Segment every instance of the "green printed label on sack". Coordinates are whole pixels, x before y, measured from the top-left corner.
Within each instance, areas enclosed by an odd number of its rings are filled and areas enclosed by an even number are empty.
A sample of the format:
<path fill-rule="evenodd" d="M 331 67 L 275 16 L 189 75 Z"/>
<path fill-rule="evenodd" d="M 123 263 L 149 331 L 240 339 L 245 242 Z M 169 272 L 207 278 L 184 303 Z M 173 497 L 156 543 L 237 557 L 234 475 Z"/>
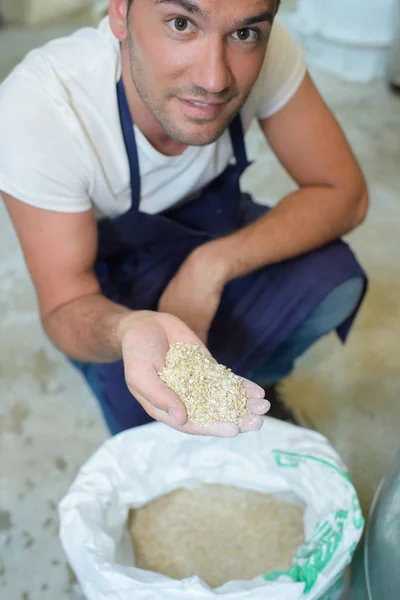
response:
<path fill-rule="evenodd" d="M 359 501 L 357 494 L 354 491 L 352 499 L 353 522 L 354 527 L 359 530 L 360 529 L 364 527 L 365 520 L 364 519 Z"/>
<path fill-rule="evenodd" d="M 285 451 L 275 450 L 273 452 L 277 465 L 283 468 L 294 468 L 311 461 L 321 464 L 337 472 L 344 480 L 352 485 L 351 479 L 348 473 L 340 469 L 335 465 L 325 460 L 315 456 L 309 455 L 304 455 Z M 353 525 L 356 529 L 360 529 L 364 527 L 365 521 L 362 513 L 357 494 L 353 491 L 352 500 Z"/>
<path fill-rule="evenodd" d="M 323 521 L 317 524 L 313 537 L 309 541 L 302 545 L 294 559 L 294 567 L 287 572 L 277 571 L 265 575 L 265 579 L 269 581 L 274 581 L 285 575 L 297 582 L 302 582 L 305 584 L 304 593 L 307 594 L 312 590 L 316 583 L 319 575 L 322 571 L 332 559 L 340 544 L 342 539 L 345 523 L 349 515 L 348 511 L 338 511 L 332 518 Z"/>
<path fill-rule="evenodd" d="M 301 546 L 293 561 L 293 567 L 288 571 L 276 571 L 263 576 L 267 581 L 275 581 L 284 576 L 291 578 L 294 582 L 301 582 L 305 583 L 304 594 L 308 594 L 316 585 L 319 575 L 334 557 L 343 539 L 344 530 L 350 525 L 357 529 L 362 529 L 364 522 L 357 496 L 354 492 L 349 475 L 333 464 L 318 457 L 276 450 L 273 454 L 278 465 L 283 468 L 296 468 L 311 461 L 321 464 L 339 473 L 347 488 L 351 485 L 352 497 L 351 518 L 348 510 L 339 510 L 328 518 L 317 523 L 312 538 Z M 324 598 L 333 598 L 338 589 L 332 588 Z M 353 555 L 356 545 L 351 547 L 351 556 Z M 337 585 L 342 584 L 342 577 Z"/>
<path fill-rule="evenodd" d="M 334 470 L 350 483 L 351 483 L 350 475 L 344 471 L 340 469 L 335 465 L 325 460 L 315 456 L 309 455 L 304 455 L 285 451 L 275 450 L 273 452 L 277 465 L 281 467 L 297 467 L 301 464 L 305 464 L 310 461 L 314 461 L 315 462 L 326 466 Z"/>
<path fill-rule="evenodd" d="M 300 580 L 306 584 L 304 592 L 307 593 L 313 588 L 317 581 L 319 575 L 332 559 L 338 548 L 342 540 L 344 526 L 348 516 L 348 511 L 338 511 L 332 518 L 317 524 L 313 537 L 301 547 L 294 560 L 299 569 Z"/>

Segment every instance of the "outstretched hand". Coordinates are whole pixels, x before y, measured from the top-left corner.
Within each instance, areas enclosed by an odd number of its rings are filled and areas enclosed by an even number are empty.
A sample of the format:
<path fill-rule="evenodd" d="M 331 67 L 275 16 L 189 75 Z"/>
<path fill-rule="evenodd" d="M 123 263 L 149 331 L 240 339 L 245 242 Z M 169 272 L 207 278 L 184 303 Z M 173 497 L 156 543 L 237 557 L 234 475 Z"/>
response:
<path fill-rule="evenodd" d="M 262 416 L 271 408 L 269 402 L 264 399 L 264 390 L 250 381 L 243 380 L 249 399 L 246 405 L 250 413 L 242 416 L 239 426 L 234 423 L 215 423 L 207 425 L 198 424 L 188 421 L 186 409 L 178 397 L 159 377 L 159 372 L 164 369 L 166 355 L 171 345 L 180 342 L 197 345 L 208 351 L 201 339 L 181 320 L 172 315 L 147 311 L 140 311 L 124 318 L 120 326 L 120 333 L 126 381 L 131 392 L 151 417 L 170 426 L 179 431 L 190 434 L 223 437 L 233 437 L 240 433 L 261 429 L 263 422 Z"/>

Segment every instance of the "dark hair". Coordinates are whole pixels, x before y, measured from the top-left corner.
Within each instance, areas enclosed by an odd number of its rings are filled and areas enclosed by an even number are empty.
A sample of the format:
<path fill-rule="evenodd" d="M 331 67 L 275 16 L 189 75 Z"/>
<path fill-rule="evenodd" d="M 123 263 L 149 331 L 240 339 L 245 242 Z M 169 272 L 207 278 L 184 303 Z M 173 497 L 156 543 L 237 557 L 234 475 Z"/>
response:
<path fill-rule="evenodd" d="M 132 5 L 133 0 L 128 0 L 128 7 L 130 7 L 131 3 Z M 278 8 L 281 2 L 281 0 L 277 0 L 277 6 Z"/>
<path fill-rule="evenodd" d="M 277 0 L 276 6 L 276 10 L 278 10 L 279 6 L 280 6 L 281 0 Z M 130 9 L 131 5 L 133 2 L 133 0 L 128 0 L 128 10 Z"/>

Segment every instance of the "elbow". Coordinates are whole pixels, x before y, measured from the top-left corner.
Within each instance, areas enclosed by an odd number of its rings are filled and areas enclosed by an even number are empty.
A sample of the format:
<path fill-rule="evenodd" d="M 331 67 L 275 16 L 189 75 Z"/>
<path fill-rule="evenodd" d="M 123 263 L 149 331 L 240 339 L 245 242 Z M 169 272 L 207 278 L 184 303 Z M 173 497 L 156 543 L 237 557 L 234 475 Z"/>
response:
<path fill-rule="evenodd" d="M 361 189 L 359 189 L 356 195 L 353 195 L 352 209 L 351 214 L 351 219 L 349 225 L 349 231 L 354 229 L 364 222 L 368 214 L 369 206 L 369 195 L 367 187 L 365 182 Z"/>
<path fill-rule="evenodd" d="M 41 322 L 43 330 L 46 335 L 50 341 L 58 347 L 57 345 L 57 341 L 54 335 L 54 328 L 53 324 L 52 313 L 47 313 L 45 314 L 41 313 Z"/>
<path fill-rule="evenodd" d="M 355 223 L 354 227 L 359 226 L 366 218 L 368 214 L 369 206 L 369 195 L 368 190 L 366 186 L 364 186 L 363 190 L 358 199 L 355 218 Z"/>

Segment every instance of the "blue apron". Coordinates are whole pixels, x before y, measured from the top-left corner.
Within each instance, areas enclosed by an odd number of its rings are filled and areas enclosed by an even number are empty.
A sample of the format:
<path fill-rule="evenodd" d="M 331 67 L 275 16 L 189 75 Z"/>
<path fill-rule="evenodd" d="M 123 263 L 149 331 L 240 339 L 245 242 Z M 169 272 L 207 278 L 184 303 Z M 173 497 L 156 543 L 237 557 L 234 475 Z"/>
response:
<path fill-rule="evenodd" d="M 264 215 L 270 208 L 256 204 L 248 194 L 243 194 L 240 189 L 240 177 L 250 163 L 247 158 L 240 114 L 230 124 L 230 132 L 236 164 L 230 164 L 223 173 L 204 188 L 194 200 L 160 214 L 148 215 L 139 210 L 141 188 L 138 155 L 132 118 L 121 79 L 116 87 L 123 135 L 129 162 L 133 204 L 127 212 L 115 218 L 98 222 L 99 246 L 95 268 L 104 296 L 134 310 L 156 310 L 161 294 L 190 252 L 201 244 L 230 233 Z M 209 333 L 209 349 L 217 360 L 243 376 L 253 370 L 271 354 L 312 312 L 333 289 L 348 279 L 359 277 L 364 278 L 366 290 L 366 276 L 349 247 L 340 239 L 319 249 L 300 256 L 265 268 L 230 282 L 225 288 L 220 305 Z M 121 361 L 117 363 L 94 365 L 108 410 L 120 430 L 143 424 L 152 420 L 131 395 L 125 383 L 123 365 Z M 358 308 L 338 330 L 339 337 L 345 341 Z"/>

